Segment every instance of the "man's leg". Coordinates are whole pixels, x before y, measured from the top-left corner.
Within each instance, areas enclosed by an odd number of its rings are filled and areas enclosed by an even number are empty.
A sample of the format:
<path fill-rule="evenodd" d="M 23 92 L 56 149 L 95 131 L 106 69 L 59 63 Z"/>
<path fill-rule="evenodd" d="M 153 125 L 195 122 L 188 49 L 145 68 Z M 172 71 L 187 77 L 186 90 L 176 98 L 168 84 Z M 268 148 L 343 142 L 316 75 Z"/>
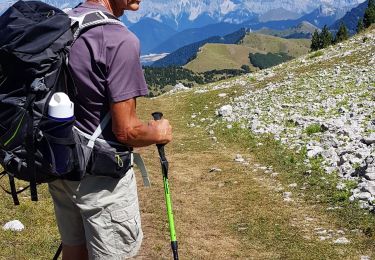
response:
<path fill-rule="evenodd" d="M 49 183 L 49 190 L 53 199 L 56 218 L 57 223 L 63 246 L 62 255 L 64 260 L 88 260 L 88 255 L 86 245 L 85 233 L 81 214 L 79 209 L 74 202 L 76 196 L 75 191 L 79 184 L 79 182 L 74 182 L 62 180 L 57 180 Z"/>
<path fill-rule="evenodd" d="M 88 254 L 87 249 L 85 244 L 83 245 L 73 246 L 63 245 L 62 254 L 62 260 L 88 260 Z"/>
<path fill-rule="evenodd" d="M 86 238 L 86 243 L 89 256 L 89 259 L 101 260 L 118 259 L 126 259 L 135 256 L 140 248 L 143 235 L 142 231 L 138 201 L 136 182 L 133 169 L 130 169 L 124 177 L 120 179 L 116 179 L 111 177 L 91 176 L 86 176 L 81 182 L 77 190 L 77 205 L 80 209 L 82 215 Z"/>

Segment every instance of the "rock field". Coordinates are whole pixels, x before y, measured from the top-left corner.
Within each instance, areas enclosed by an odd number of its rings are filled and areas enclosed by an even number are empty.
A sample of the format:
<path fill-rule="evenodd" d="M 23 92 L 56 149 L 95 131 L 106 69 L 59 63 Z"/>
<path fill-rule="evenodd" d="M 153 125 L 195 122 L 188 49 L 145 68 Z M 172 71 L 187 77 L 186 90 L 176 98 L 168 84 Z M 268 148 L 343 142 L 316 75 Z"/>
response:
<path fill-rule="evenodd" d="M 272 68 L 243 76 L 231 81 L 209 85 L 205 88 L 195 91 L 196 95 L 214 89 L 224 89 L 233 86 L 241 86 L 246 89 L 244 94 L 231 100 L 217 110 L 217 114 L 228 122 L 228 129 L 235 122 L 240 123 L 242 128 L 248 128 L 253 134 L 273 134 L 275 138 L 296 151 L 304 151 L 306 155 L 305 165 L 309 166 L 311 160 L 320 159 L 327 174 L 338 174 L 341 178 L 358 181 L 358 187 L 353 189 L 350 200 L 359 200 L 361 207 L 373 210 L 375 205 L 375 62 L 375 29 L 364 34 L 356 36 L 347 41 L 328 48 L 299 58 Z M 338 184 L 336 189 L 344 189 L 345 183 Z"/>
<path fill-rule="evenodd" d="M 240 96 L 218 109 L 217 114 L 221 116 L 229 123 L 238 122 L 256 134 L 262 134 L 269 133 L 286 145 L 298 151 L 306 150 L 306 165 L 310 165 L 310 160 L 319 157 L 323 159 L 323 166 L 327 174 L 335 173 L 344 179 L 350 179 L 358 181 L 358 187 L 352 190 L 353 194 L 350 200 L 358 199 L 362 208 L 374 209 L 375 203 L 375 72 L 375 31 L 366 34 L 357 36 L 344 43 L 333 46 L 317 53 L 313 53 L 290 62 L 237 79 L 230 83 L 224 83 L 213 88 L 225 88 L 229 85 L 240 85 L 248 88 L 244 95 Z M 263 83 L 263 87 L 254 89 L 254 85 Z M 343 188 L 343 184 L 338 185 L 338 189 Z"/>

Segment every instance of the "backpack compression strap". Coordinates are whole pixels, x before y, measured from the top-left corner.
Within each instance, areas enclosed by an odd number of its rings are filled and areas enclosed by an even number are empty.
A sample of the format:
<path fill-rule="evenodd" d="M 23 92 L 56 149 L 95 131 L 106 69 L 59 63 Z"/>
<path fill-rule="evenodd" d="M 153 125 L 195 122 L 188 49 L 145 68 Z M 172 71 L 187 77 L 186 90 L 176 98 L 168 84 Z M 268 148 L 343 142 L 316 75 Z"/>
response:
<path fill-rule="evenodd" d="M 140 154 L 136 153 L 132 153 L 131 160 L 131 164 L 132 166 L 134 162 L 137 165 L 141 172 L 142 177 L 144 185 L 145 186 L 150 188 L 151 184 L 148 176 L 148 172 L 146 168 L 143 160 Z M 108 112 L 105 117 L 104 117 L 95 131 L 91 136 L 87 136 L 89 140 L 87 147 L 91 148 L 92 149 L 94 148 L 95 142 L 97 139 L 101 134 L 103 130 L 108 124 L 111 118 L 111 114 L 112 113 Z"/>
<path fill-rule="evenodd" d="M 71 16 L 69 17 L 72 21 L 71 26 L 77 28 L 73 36 L 73 44 L 77 38 L 85 31 L 91 28 L 99 25 L 112 24 L 117 24 L 123 26 L 125 25 L 118 19 L 113 15 L 109 14 L 109 13 L 97 10 L 98 11 L 89 12 L 77 17 Z"/>

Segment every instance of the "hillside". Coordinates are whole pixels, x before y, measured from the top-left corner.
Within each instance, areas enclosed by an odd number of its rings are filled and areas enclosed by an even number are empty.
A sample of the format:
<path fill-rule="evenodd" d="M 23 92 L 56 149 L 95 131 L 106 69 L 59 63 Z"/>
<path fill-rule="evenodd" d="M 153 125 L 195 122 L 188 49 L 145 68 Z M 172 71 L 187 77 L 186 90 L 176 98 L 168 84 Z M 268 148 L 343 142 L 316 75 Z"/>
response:
<path fill-rule="evenodd" d="M 151 66 L 155 67 L 182 66 L 186 64 L 191 60 L 195 58 L 200 47 L 208 43 L 222 43 L 229 44 L 238 43 L 244 37 L 246 33 L 245 29 L 241 29 L 234 32 L 221 37 L 222 36 L 216 36 L 210 37 L 204 40 L 190 44 L 180 48 L 161 59 L 156 61 Z"/>
<path fill-rule="evenodd" d="M 208 25 L 203 27 L 184 30 L 175 34 L 161 43 L 150 51 L 152 53 L 162 53 L 166 52 L 170 53 L 184 46 L 215 36 L 223 36 L 234 32 L 240 29 L 242 27 L 238 24 L 222 23 L 214 23 L 216 24 Z"/>
<path fill-rule="evenodd" d="M 183 67 L 196 72 L 203 72 L 212 70 L 233 69 L 241 69 L 241 65 L 248 65 L 252 70 L 256 70 L 251 64 L 248 56 L 250 52 L 256 52 L 256 50 L 249 47 L 235 44 L 207 44 L 202 47 L 198 53 L 196 58 L 188 63 Z"/>
<path fill-rule="evenodd" d="M 241 45 L 256 49 L 260 51 L 266 52 L 277 53 L 282 52 L 286 53 L 291 56 L 296 57 L 306 54 L 310 49 L 311 41 L 308 39 L 285 39 L 278 37 L 268 35 L 264 35 L 255 33 L 251 33 L 246 35 L 244 39 L 242 40 Z"/>
<path fill-rule="evenodd" d="M 196 58 L 191 61 L 186 65 L 184 67 L 195 72 L 201 72 L 213 70 L 228 69 L 240 69 L 242 65 L 249 65 L 251 70 L 257 70 L 251 63 L 249 57 L 249 53 L 260 53 L 265 54 L 269 52 L 272 53 L 279 53 L 281 52 L 286 53 L 290 56 L 295 57 L 305 54 L 310 50 L 310 40 L 306 39 L 285 39 L 277 37 L 255 33 L 250 33 L 243 38 L 239 44 L 207 44 L 200 48 Z"/>
<path fill-rule="evenodd" d="M 304 21 L 299 24 L 298 25 L 288 29 L 284 30 L 274 30 L 266 28 L 261 29 L 256 31 L 256 33 L 261 34 L 265 34 L 274 36 L 278 37 L 294 39 L 302 38 L 311 38 L 312 35 L 314 31 L 318 29 L 319 31 L 319 28 L 306 21 Z"/>

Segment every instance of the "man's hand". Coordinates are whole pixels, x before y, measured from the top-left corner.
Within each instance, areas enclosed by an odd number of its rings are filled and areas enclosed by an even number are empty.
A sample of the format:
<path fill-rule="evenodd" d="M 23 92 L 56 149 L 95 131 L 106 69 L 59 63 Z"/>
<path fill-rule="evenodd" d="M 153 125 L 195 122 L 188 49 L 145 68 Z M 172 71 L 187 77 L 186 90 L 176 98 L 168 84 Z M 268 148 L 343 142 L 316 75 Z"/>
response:
<path fill-rule="evenodd" d="M 157 144 L 165 144 L 169 143 L 172 139 L 172 128 L 167 119 L 163 119 L 159 120 L 150 120 L 148 124 L 157 131 L 159 141 L 157 141 Z"/>
<path fill-rule="evenodd" d="M 136 98 L 127 100 L 111 104 L 112 124 L 112 130 L 118 141 L 133 147 L 142 147 L 154 144 L 166 144 L 172 140 L 172 129 L 168 120 L 164 119 L 158 120 L 159 121 L 152 120 L 147 124 L 145 124 L 139 120 L 136 114 Z"/>

